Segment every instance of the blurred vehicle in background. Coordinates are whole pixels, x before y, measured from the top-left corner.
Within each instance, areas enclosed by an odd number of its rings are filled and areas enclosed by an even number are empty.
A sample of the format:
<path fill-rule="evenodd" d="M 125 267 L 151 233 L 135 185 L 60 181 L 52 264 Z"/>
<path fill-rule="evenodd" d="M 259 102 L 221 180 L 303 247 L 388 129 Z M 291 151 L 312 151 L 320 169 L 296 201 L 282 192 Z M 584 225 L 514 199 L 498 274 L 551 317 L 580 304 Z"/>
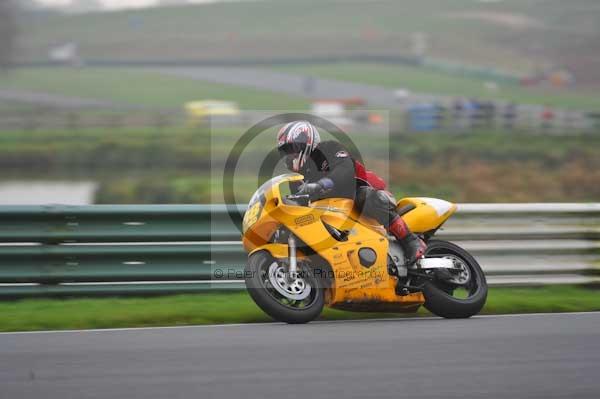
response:
<path fill-rule="evenodd" d="M 411 94 L 410 90 L 409 90 L 405 88 L 399 88 L 393 91 L 394 98 L 397 103 L 401 104 L 407 101 L 409 98 Z"/>
<path fill-rule="evenodd" d="M 187 121 L 188 125 L 193 126 L 206 122 L 210 119 L 211 121 L 230 122 L 234 122 L 240 114 L 240 111 L 237 103 L 229 101 L 209 100 L 205 100 L 201 101 L 193 101 L 185 104 L 185 109 L 187 116 Z"/>
<path fill-rule="evenodd" d="M 312 103 L 311 109 L 311 113 L 315 115 L 330 121 L 331 122 L 342 128 L 346 128 L 352 125 L 352 120 L 346 117 L 346 109 L 341 101 L 333 100 L 320 100 Z"/>
<path fill-rule="evenodd" d="M 369 121 L 369 115 L 364 109 L 367 104 L 363 98 L 357 97 L 350 98 L 330 99 L 321 99 L 313 102 L 311 108 L 311 113 L 327 120 L 344 129 L 352 127 L 355 123 L 364 124 Z"/>

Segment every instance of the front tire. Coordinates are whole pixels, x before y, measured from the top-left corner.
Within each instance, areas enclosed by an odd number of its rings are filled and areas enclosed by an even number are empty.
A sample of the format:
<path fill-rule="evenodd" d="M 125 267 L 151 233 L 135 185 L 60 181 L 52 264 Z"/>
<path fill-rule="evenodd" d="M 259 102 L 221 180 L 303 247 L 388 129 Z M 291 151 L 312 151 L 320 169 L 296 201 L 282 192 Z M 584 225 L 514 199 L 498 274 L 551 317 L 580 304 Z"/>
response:
<path fill-rule="evenodd" d="M 468 282 L 463 285 L 459 285 L 436 280 L 424 282 L 423 293 L 426 300 L 424 306 L 435 315 L 446 318 L 467 318 L 479 313 L 485 304 L 487 297 L 488 289 L 485 276 L 480 266 L 473 256 L 464 249 L 453 243 L 441 240 L 431 240 L 428 245 L 425 257 L 436 257 L 449 256 L 454 258 L 463 263 L 470 275 Z M 458 289 L 464 289 L 467 294 L 466 298 L 457 297 L 454 292 Z"/>
<path fill-rule="evenodd" d="M 283 266 L 266 251 L 258 251 L 249 256 L 245 271 L 245 283 L 249 294 L 254 301 L 263 311 L 276 320 L 292 324 L 302 324 L 312 321 L 320 315 L 324 305 L 324 294 L 319 279 L 315 278 L 310 268 L 302 262 L 298 263 L 299 279 L 289 284 L 282 278 Z"/>

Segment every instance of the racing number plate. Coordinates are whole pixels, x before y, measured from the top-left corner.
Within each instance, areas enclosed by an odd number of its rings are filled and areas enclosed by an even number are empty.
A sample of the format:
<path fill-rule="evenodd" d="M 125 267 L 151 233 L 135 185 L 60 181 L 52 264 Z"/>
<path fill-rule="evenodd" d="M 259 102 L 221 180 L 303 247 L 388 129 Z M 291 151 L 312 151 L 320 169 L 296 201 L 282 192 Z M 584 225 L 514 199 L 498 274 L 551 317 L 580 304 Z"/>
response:
<path fill-rule="evenodd" d="M 257 201 L 249 207 L 244 215 L 243 222 L 243 230 L 245 231 L 249 228 L 256 223 L 260 215 L 262 209 L 262 205 L 261 201 Z"/>

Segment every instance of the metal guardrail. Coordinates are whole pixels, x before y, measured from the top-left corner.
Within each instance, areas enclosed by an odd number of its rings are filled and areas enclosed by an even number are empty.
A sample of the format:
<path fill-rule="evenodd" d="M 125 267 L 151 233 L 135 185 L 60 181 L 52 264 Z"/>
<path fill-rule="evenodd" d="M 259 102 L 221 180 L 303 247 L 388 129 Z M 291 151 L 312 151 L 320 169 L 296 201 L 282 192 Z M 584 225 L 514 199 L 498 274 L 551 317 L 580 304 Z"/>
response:
<path fill-rule="evenodd" d="M 97 205 L 89 206 L 0 206 L 0 298 L 47 295 L 143 294 L 197 292 L 218 289 L 241 289 L 244 285 L 240 282 L 246 257 L 240 244 L 239 220 L 231 220 L 224 205 Z M 471 251 L 483 266 L 491 285 L 580 284 L 600 281 L 600 203 L 580 204 L 461 204 L 458 211 L 438 234 L 439 238 L 451 240 Z M 242 212 L 245 206 L 237 206 Z"/>

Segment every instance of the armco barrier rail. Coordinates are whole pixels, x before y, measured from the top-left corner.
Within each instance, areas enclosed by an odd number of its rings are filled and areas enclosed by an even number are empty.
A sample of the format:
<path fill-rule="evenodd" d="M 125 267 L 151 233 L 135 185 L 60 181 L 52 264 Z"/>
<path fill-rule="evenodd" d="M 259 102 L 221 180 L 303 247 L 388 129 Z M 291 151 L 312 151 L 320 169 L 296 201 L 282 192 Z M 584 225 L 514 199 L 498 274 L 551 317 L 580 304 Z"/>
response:
<path fill-rule="evenodd" d="M 43 295 L 144 294 L 193 292 L 242 288 L 241 278 L 246 256 L 240 245 L 239 220 L 231 220 L 224 205 L 158 205 L 152 206 L 130 205 L 91 206 L 0 206 L 0 298 Z M 600 282 L 600 203 L 584 204 L 461 204 L 457 213 L 438 234 L 439 238 L 449 239 L 471 251 L 481 263 L 492 285 L 578 284 Z"/>

